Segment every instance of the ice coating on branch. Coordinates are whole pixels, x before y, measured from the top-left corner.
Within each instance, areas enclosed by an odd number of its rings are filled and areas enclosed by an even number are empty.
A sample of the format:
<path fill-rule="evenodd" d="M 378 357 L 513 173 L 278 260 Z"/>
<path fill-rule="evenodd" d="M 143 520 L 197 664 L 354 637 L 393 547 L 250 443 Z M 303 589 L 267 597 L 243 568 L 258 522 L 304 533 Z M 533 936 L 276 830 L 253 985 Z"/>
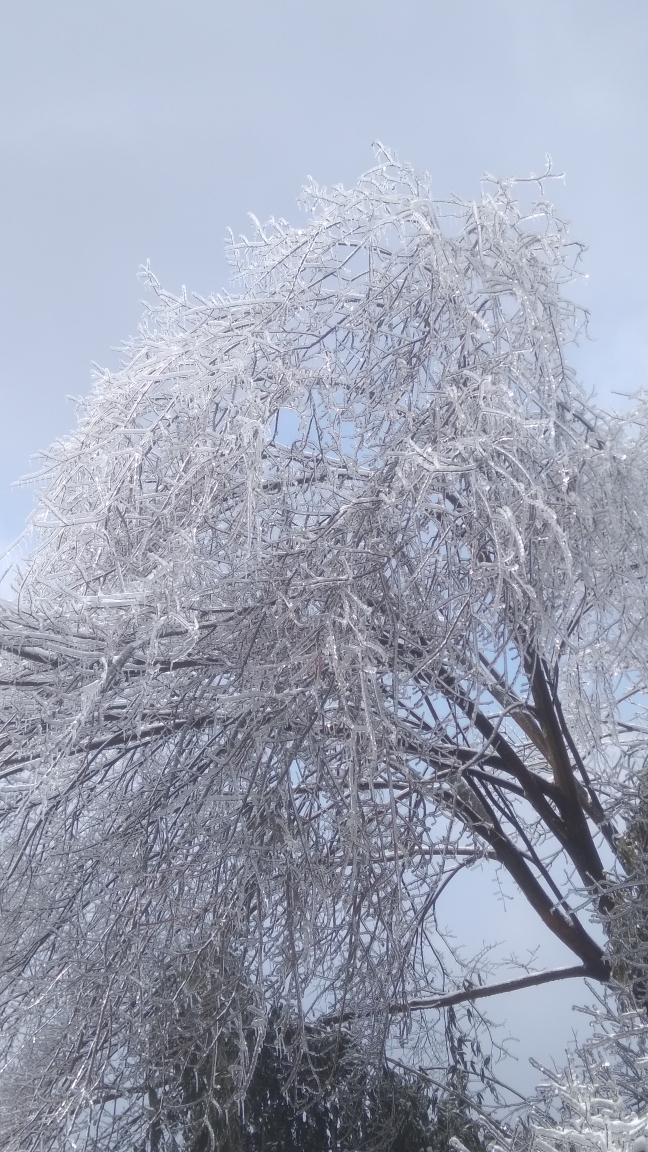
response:
<path fill-rule="evenodd" d="M 533 1138 L 532 1147 L 543 1152 L 568 1152 L 575 1149 L 586 1149 L 592 1152 L 645 1152 L 648 1145 L 648 1113 L 645 1107 L 645 1098 L 640 1108 L 632 1109 L 627 1096 L 621 1089 L 609 1064 L 604 1063 L 591 1071 L 590 1075 L 582 1079 L 572 1071 L 565 1072 L 560 1079 L 554 1077 L 551 1084 L 542 1086 L 548 1099 L 553 1097 L 554 1118 L 550 1124 L 548 1113 L 532 1118 L 530 1128 Z"/>
<path fill-rule="evenodd" d="M 528 1104 L 529 1111 L 515 1131 L 507 1133 L 505 1141 L 497 1140 L 490 1145 L 491 1152 L 524 1147 L 542 1152 L 572 1152 L 579 1149 L 595 1152 L 645 1152 L 648 1146 L 647 1069 L 648 1020 L 645 1013 L 629 1006 L 627 993 L 617 986 L 614 994 L 599 999 L 597 1004 L 586 1012 L 593 1018 L 594 1034 L 569 1053 L 566 1066 L 559 1074 L 535 1064 L 545 1078 Z"/>
<path fill-rule="evenodd" d="M 368 1052 L 378 1060 L 397 1009 L 463 978 L 453 946 L 437 931 L 435 900 L 463 864 L 487 858 L 507 868 L 540 917 L 597 979 L 605 975 L 601 952 L 568 904 L 575 887 L 595 904 L 607 881 L 598 847 L 619 800 L 614 789 L 637 753 L 645 704 L 648 534 L 644 418 L 620 420 L 590 406 L 565 361 L 565 347 L 579 329 L 579 312 L 563 292 L 578 253 L 544 198 L 523 211 L 513 184 L 488 184 L 480 204 L 435 203 L 414 171 L 384 155 L 353 189 L 307 187 L 303 227 L 273 221 L 229 246 L 242 293 L 202 302 L 172 297 L 150 279 L 157 297 L 119 372 L 101 375 L 73 433 L 44 457 L 34 524 L 36 546 L 11 603 L 0 614 L 2 701 L 2 878 L 0 1122 L 13 1152 L 96 1131 L 99 1148 L 130 1149 L 156 1125 L 188 1124 L 187 1076 L 204 1086 L 205 1109 L 246 1092 L 271 1008 L 280 1008 L 303 1050 L 322 1017 L 363 1020 Z"/>
<path fill-rule="evenodd" d="M 42 542 L 21 588 L 21 605 L 36 612 L 44 597 L 57 618 L 80 628 L 120 607 L 107 625 L 115 647 L 118 633 L 133 626 L 150 651 L 156 647 L 161 604 L 191 645 L 196 612 L 252 601 L 289 580 L 294 602 L 330 588 L 349 588 L 369 612 L 375 597 L 371 569 L 392 564 L 394 556 L 435 588 L 436 618 L 417 587 L 416 612 L 424 612 L 427 642 L 443 647 L 461 620 L 463 659 L 479 649 L 484 633 L 502 643 L 501 609 L 506 603 L 508 628 L 521 623 L 547 651 L 574 645 L 573 620 L 583 621 L 577 649 L 582 680 L 632 653 L 644 668 L 645 644 L 637 626 L 645 610 L 645 589 L 631 557 L 646 544 L 637 502 L 646 449 L 619 423 L 591 413 L 563 358 L 579 324 L 577 308 L 560 293 L 578 253 L 544 201 L 523 215 L 506 185 L 495 186 L 480 205 L 433 204 L 411 170 L 386 164 L 365 176 L 353 190 L 307 188 L 311 220 L 306 229 L 273 222 L 229 248 L 244 287 L 244 297 L 195 304 L 162 292 L 124 370 L 99 381 L 76 433 L 53 449 L 43 469 L 44 490 L 35 520 Z M 320 609 L 315 609 L 311 631 L 321 631 Z"/>
<path fill-rule="evenodd" d="M 590 1149 L 594 1152 L 645 1152 L 648 1127 L 648 1115 L 644 1112 L 640 1115 L 630 1110 L 613 1083 L 604 1087 L 575 1080 L 567 1085 L 556 1085 L 555 1090 L 562 1104 L 563 1120 L 555 1127 L 544 1127 L 539 1124 L 533 1124 L 534 1146 L 544 1152 L 568 1152 L 572 1149 Z"/>

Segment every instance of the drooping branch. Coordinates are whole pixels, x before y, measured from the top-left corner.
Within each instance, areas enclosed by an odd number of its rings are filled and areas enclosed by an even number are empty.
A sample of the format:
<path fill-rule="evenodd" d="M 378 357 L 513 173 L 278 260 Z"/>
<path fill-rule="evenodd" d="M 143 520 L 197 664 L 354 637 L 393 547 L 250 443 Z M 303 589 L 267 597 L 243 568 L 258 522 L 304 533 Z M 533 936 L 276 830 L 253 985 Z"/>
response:
<path fill-rule="evenodd" d="M 10 1152 L 86 1141 L 97 1119 L 87 1105 L 116 1086 L 121 1103 L 109 1117 L 111 1152 L 128 1152 L 150 1132 L 142 1075 L 170 1139 L 188 1147 L 186 1070 L 224 1044 L 231 1085 L 245 1085 L 267 1015 L 276 1004 L 307 1031 L 319 1005 L 375 1006 L 377 1035 L 384 1039 L 384 1014 L 435 1009 L 574 976 L 608 979 L 606 956 L 570 907 L 575 886 L 594 912 L 605 884 L 589 820 L 606 832 L 604 797 L 624 815 L 614 766 L 633 753 L 623 726 L 645 707 L 647 680 L 648 435 L 592 409 L 564 362 L 563 346 L 578 330 L 578 311 L 561 289 L 572 267 L 570 248 L 546 201 L 520 209 L 507 183 L 475 205 L 453 205 L 451 228 L 417 176 L 381 153 L 378 165 L 353 188 L 309 189 L 306 227 L 277 222 L 232 246 L 243 294 L 195 304 L 168 296 L 151 280 L 157 303 L 119 371 L 101 376 L 74 433 L 51 450 L 34 519 L 36 550 L 25 564 L 15 604 L 0 606 L 0 909 L 0 1069 L 0 1127 Z M 435 903 L 457 868 L 485 858 L 499 862 L 544 926 L 571 950 L 579 966 L 473 989 L 458 989 L 466 971 L 435 919 Z M 560 659 L 562 701 L 549 677 L 530 686 L 533 671 Z M 525 667 L 521 638 L 533 635 L 538 652 Z M 431 985 L 456 991 L 418 999 Z"/>

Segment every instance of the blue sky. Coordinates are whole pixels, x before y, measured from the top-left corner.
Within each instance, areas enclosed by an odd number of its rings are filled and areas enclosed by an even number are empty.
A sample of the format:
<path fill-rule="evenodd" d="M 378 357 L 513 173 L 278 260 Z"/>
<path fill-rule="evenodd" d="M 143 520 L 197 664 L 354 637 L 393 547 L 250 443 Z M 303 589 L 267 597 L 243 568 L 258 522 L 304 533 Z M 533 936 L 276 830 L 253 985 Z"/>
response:
<path fill-rule="evenodd" d="M 210 294 L 228 282 L 222 242 L 227 227 L 245 232 L 248 212 L 297 219 L 296 196 L 308 173 L 321 182 L 351 183 L 373 161 L 371 142 L 379 138 L 405 160 L 431 173 L 435 194 L 476 197 L 482 172 L 523 176 L 543 169 L 547 152 L 566 177 L 553 194 L 575 237 L 589 244 L 577 297 L 592 310 L 591 341 L 573 356 L 584 382 L 607 404 L 623 404 L 615 394 L 647 384 L 648 247 L 644 205 L 647 189 L 648 4 L 638 0 L 270 0 L 23 0 L 0 11 L 0 357 L 0 545 L 18 535 L 32 501 L 29 492 L 9 485 L 30 469 L 30 457 L 72 426 L 75 410 L 65 397 L 88 392 L 91 361 L 114 366 L 117 345 L 138 327 L 142 289 L 135 272 L 147 258 L 165 288 Z M 528 1037 L 522 1048 L 557 1059 L 575 1021 L 568 1009 L 579 990 L 575 984 L 519 994 L 515 1009 L 493 1002 L 492 1015 Z M 498 916 L 496 933 L 519 943 L 532 928 L 510 915 Z M 467 917 L 475 938 L 488 934 L 476 911 Z M 466 906 L 448 911 L 466 921 Z M 561 963 L 562 957 L 547 953 L 546 963 Z"/>

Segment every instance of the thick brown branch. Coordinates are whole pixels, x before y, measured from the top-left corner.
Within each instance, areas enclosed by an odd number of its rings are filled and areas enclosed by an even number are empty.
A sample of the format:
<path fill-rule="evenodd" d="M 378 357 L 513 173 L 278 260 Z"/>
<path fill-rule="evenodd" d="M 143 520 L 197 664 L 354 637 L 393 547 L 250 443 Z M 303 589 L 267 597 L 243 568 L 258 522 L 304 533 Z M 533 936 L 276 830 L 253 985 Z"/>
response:
<path fill-rule="evenodd" d="M 390 1015 L 433 1009 L 441 1009 L 458 1004 L 464 1003 L 571 978 L 600 978 L 585 965 L 580 965 L 549 970 L 493 985 L 472 987 L 444 995 L 426 998 L 418 998 L 389 1005 L 388 1011 Z M 318 1021 L 318 1025 L 328 1025 L 347 1022 L 360 1016 L 361 1012 L 349 1010 L 338 1014 L 331 1013 Z"/>
<path fill-rule="evenodd" d="M 590 971 L 586 965 L 577 965 L 528 975 L 515 980 L 502 982 L 494 985 L 474 987 L 439 997 L 414 999 L 403 1005 L 390 1005 L 390 1013 L 395 1014 L 400 1011 L 423 1010 L 429 1008 L 441 1008 L 514 991 L 571 978 L 581 977 L 597 979 L 596 975 Z"/>
<path fill-rule="evenodd" d="M 618 857 L 618 834 L 613 822 L 608 819 L 596 793 L 574 740 L 565 719 L 560 700 L 556 696 L 554 703 L 556 714 L 564 737 L 573 757 L 574 761 L 583 781 L 583 793 L 579 790 L 582 805 L 589 816 L 600 828 L 612 850 Z"/>
<path fill-rule="evenodd" d="M 573 769 L 542 663 L 536 654 L 530 662 L 529 672 L 532 692 L 538 718 L 544 732 L 555 783 L 561 795 L 559 804 L 562 817 L 568 833 L 568 851 L 582 879 L 588 886 L 605 884 L 605 874 L 603 865 L 595 845 L 580 798 Z"/>
<path fill-rule="evenodd" d="M 448 670 L 441 669 L 440 684 L 442 689 L 450 699 L 455 702 L 472 722 L 477 730 L 489 743 L 499 756 L 505 770 L 515 777 L 522 787 L 529 802 L 564 849 L 569 852 L 569 843 L 566 829 L 563 820 L 547 801 L 544 782 L 540 782 L 534 773 L 527 767 L 508 742 L 461 688 Z"/>
<path fill-rule="evenodd" d="M 489 686 L 489 690 L 492 696 L 505 708 L 509 709 L 510 716 L 524 733 L 532 742 L 545 759 L 548 759 L 547 748 L 544 735 L 528 707 L 524 702 L 514 695 L 511 689 L 492 664 L 480 652 L 479 657 L 481 663 L 489 672 L 494 681 Z"/>
<path fill-rule="evenodd" d="M 454 801 L 456 809 L 463 820 L 470 825 L 475 833 L 489 844 L 497 858 L 510 874 L 528 901 L 551 932 L 585 963 L 593 977 L 603 982 L 609 980 L 609 967 L 601 948 L 582 926 L 574 913 L 552 902 L 518 849 L 504 833 L 493 812 L 488 810 L 481 804 L 482 812 L 478 812 L 468 803 L 457 796 Z"/>

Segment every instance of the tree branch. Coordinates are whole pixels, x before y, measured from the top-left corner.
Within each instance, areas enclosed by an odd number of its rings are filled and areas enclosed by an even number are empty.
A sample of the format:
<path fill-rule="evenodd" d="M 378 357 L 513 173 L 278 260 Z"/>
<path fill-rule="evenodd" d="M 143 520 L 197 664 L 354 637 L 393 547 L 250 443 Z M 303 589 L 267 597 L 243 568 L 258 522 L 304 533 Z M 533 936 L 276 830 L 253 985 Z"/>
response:
<path fill-rule="evenodd" d="M 555 782 L 561 794 L 560 810 L 568 835 L 568 852 L 586 886 L 605 884 L 605 874 L 602 862 L 596 847 L 579 797 L 574 773 L 548 681 L 547 672 L 539 655 L 535 653 L 528 657 L 527 664 L 536 711 L 545 736 Z"/>
<path fill-rule="evenodd" d="M 571 978 L 584 977 L 599 978 L 587 965 L 569 966 L 532 974 L 511 981 L 507 981 L 492 985 L 474 987 L 435 997 L 415 999 L 391 1004 L 388 1009 L 390 1015 L 430 1009 L 440 1009 L 461 1003 L 465 1003 L 514 991 Z M 345 1023 L 366 1013 L 352 1010 L 337 1014 L 332 1013 L 319 1019 L 318 1024 L 325 1025 Z"/>
<path fill-rule="evenodd" d="M 453 798 L 456 811 L 481 839 L 486 841 L 546 926 L 576 955 L 586 964 L 590 975 L 603 983 L 609 981 L 609 966 L 602 949 L 585 930 L 573 912 L 552 901 L 532 872 L 519 850 L 506 835 L 495 815 L 483 798 L 475 801 L 482 808 L 481 813 L 455 793 Z"/>

